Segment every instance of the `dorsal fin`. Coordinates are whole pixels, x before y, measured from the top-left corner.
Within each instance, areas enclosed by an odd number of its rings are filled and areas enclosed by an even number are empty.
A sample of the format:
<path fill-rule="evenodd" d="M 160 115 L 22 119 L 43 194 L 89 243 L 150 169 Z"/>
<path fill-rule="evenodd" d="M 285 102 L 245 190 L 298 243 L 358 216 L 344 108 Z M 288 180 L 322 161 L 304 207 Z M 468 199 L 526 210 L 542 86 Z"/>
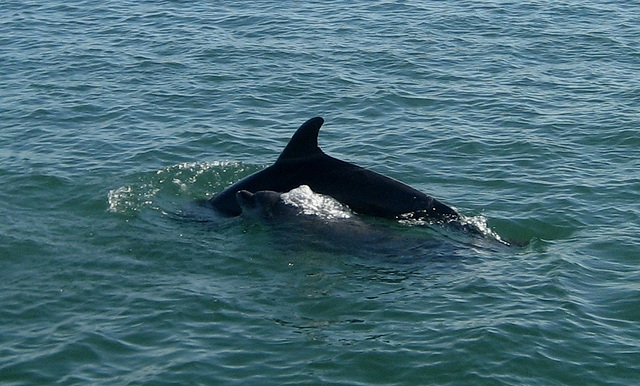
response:
<path fill-rule="evenodd" d="M 276 161 L 277 162 L 308 157 L 322 152 L 318 146 L 317 138 L 320 128 L 324 122 L 323 118 L 319 117 L 315 117 L 310 119 L 301 125 L 292 137 L 291 139 Z"/>

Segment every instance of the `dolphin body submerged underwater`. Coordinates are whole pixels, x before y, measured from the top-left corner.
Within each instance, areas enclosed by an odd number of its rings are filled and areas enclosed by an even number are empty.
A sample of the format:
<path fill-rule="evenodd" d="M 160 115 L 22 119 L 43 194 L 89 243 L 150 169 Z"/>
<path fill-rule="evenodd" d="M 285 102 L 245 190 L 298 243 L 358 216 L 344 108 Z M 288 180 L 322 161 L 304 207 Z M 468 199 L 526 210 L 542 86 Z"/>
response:
<path fill-rule="evenodd" d="M 208 201 L 211 206 L 223 214 L 231 216 L 239 216 L 243 211 L 236 198 L 239 191 L 254 193 L 261 191 L 288 192 L 302 185 L 308 185 L 314 192 L 329 196 L 348 207 L 353 211 L 360 214 L 392 219 L 404 218 L 448 223 L 460 220 L 460 216 L 455 210 L 434 198 L 419 191 L 401 182 L 364 168 L 326 155 L 318 146 L 317 136 L 324 121 L 322 117 L 314 117 L 300 126 L 274 164 L 235 183 L 214 196 Z"/>
<path fill-rule="evenodd" d="M 331 197 L 315 193 L 307 186 L 303 185 L 285 193 L 270 191 L 260 191 L 253 193 L 243 190 L 237 192 L 236 199 L 242 210 L 243 217 L 268 224 L 275 237 L 279 237 L 277 245 L 289 249 L 303 244 L 305 248 L 313 247 L 336 252 L 347 252 L 354 255 L 366 257 L 392 258 L 396 261 L 411 262 L 428 250 L 430 256 L 435 252 L 446 251 L 448 246 L 453 246 L 429 233 L 412 234 L 407 232 L 410 228 L 395 228 L 391 225 L 379 222 L 372 222 L 360 217 Z"/>

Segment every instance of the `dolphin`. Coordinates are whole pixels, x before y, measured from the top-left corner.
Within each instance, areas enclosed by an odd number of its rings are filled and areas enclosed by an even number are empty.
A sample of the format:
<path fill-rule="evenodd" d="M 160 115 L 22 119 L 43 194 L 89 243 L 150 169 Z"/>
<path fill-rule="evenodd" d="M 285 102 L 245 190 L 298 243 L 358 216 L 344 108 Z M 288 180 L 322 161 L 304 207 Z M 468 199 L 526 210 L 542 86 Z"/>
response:
<path fill-rule="evenodd" d="M 310 119 L 300 126 L 273 165 L 240 180 L 209 199 L 208 203 L 222 214 L 230 216 L 237 216 L 243 213 L 236 196 L 239 191 L 254 193 L 261 191 L 269 191 L 284 193 L 303 185 L 309 186 L 314 192 L 332 197 L 355 212 L 360 214 L 391 219 L 413 219 L 449 223 L 460 219 L 460 215 L 446 204 L 399 181 L 364 168 L 332 157 L 324 153 L 318 146 L 318 133 L 324 121 L 320 116 Z"/>
<path fill-rule="evenodd" d="M 287 203 L 281 198 L 283 194 L 273 191 L 260 191 L 253 193 L 246 190 L 241 190 L 236 193 L 236 200 L 241 209 L 243 214 L 253 217 L 268 219 L 278 218 L 287 216 L 292 217 L 296 217 L 301 214 L 301 210 L 293 205 Z"/>
<path fill-rule="evenodd" d="M 278 239 L 277 245 L 288 249 L 302 244 L 305 248 L 311 246 L 330 251 L 353 253 L 363 257 L 384 256 L 396 258 L 400 255 L 412 256 L 418 250 L 431 252 L 434 247 L 443 247 L 445 243 L 429 234 L 420 233 L 420 237 L 413 237 L 405 232 L 408 228 L 395 228 L 365 221 L 350 211 L 331 197 L 320 195 L 304 185 L 284 194 L 273 191 L 260 191 L 253 193 L 242 189 L 236 193 L 236 200 L 241 208 L 243 217 L 268 224 Z"/>
<path fill-rule="evenodd" d="M 251 217 L 263 218 L 268 220 L 292 217 L 300 217 L 307 216 L 317 218 L 323 221 L 330 221 L 344 219 L 348 219 L 355 220 L 354 213 L 336 200 L 329 196 L 318 194 L 312 191 L 309 186 L 303 185 L 285 193 L 281 193 L 273 191 L 260 191 L 253 193 L 243 190 L 236 192 L 236 199 L 242 210 L 242 214 Z"/>

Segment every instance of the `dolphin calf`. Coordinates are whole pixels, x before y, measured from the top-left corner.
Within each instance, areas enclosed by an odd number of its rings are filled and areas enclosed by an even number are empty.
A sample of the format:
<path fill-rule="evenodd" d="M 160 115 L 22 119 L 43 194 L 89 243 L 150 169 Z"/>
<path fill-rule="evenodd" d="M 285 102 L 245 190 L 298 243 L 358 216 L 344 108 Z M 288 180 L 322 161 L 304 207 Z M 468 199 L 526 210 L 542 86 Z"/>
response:
<path fill-rule="evenodd" d="M 355 223 L 359 222 L 352 214 L 350 210 L 331 197 L 318 194 L 314 192 L 305 184 L 285 193 L 280 193 L 269 190 L 263 190 L 253 193 L 246 190 L 241 190 L 236 193 L 236 200 L 242 209 L 242 214 L 246 216 L 261 219 L 270 222 L 282 223 L 305 222 L 316 221 L 326 224 L 330 222 L 341 223 Z"/>
<path fill-rule="evenodd" d="M 284 215 L 297 216 L 300 212 L 297 208 L 284 202 L 281 198 L 281 194 L 274 191 L 259 191 L 255 193 L 252 193 L 246 190 L 241 190 L 236 193 L 236 199 L 243 213 L 257 217 L 270 218 L 280 215 Z"/>
<path fill-rule="evenodd" d="M 403 260 L 410 256 L 415 258 L 415 252 L 433 253 L 435 248 L 442 248 L 447 244 L 430 234 L 422 232 L 414 235 L 407 232 L 410 228 L 396 228 L 382 223 L 368 222 L 358 216 L 331 197 L 317 194 L 308 187 L 303 185 L 289 192 L 283 193 L 272 191 L 259 191 L 254 193 L 244 190 L 236 192 L 236 199 L 245 218 L 268 224 L 273 236 L 278 237 L 277 246 L 287 249 L 297 246 L 312 247 L 335 252 L 347 252 L 363 257 L 386 257 Z"/>
<path fill-rule="evenodd" d="M 364 168 L 329 156 L 318 147 L 318 133 L 324 121 L 322 117 L 315 117 L 302 124 L 293 136 L 274 164 L 235 183 L 214 196 L 207 202 L 214 208 L 225 215 L 237 216 L 243 213 L 237 198 L 238 191 L 246 191 L 250 193 L 261 191 L 287 192 L 302 185 L 307 185 L 316 193 L 329 196 L 348 207 L 355 212 L 361 214 L 392 219 L 403 218 L 442 222 L 446 223 L 459 220 L 460 216 L 455 210 L 434 198 L 419 191 L 401 182 Z"/>
<path fill-rule="evenodd" d="M 331 197 L 315 193 L 305 184 L 285 193 L 281 193 L 273 191 L 260 191 L 253 193 L 243 190 L 236 192 L 236 199 L 242 210 L 242 214 L 251 217 L 255 217 L 270 220 L 276 220 L 294 218 L 300 218 L 304 216 L 313 217 L 326 221 L 342 219 L 349 219 L 355 221 L 351 211 Z"/>

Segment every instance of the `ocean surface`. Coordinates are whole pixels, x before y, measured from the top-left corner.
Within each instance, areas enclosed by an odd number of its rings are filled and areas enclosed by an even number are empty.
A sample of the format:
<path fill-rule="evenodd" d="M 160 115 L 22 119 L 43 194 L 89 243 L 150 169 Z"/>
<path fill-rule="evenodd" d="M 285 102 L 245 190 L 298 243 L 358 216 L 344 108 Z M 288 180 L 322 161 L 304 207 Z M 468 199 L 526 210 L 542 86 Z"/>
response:
<path fill-rule="evenodd" d="M 520 384 L 629 385 L 640 380 L 640 4 L 635 1 L 286 1 L 3 1 L 0 9 L 0 384 Z M 313 116 L 325 117 L 318 143 L 327 154 L 398 179 L 447 203 L 484 230 L 478 236 L 432 224 L 357 217 L 357 232 L 339 222 L 270 223 L 243 216 L 228 219 L 199 204 L 239 179 L 273 163 L 299 125 Z"/>

